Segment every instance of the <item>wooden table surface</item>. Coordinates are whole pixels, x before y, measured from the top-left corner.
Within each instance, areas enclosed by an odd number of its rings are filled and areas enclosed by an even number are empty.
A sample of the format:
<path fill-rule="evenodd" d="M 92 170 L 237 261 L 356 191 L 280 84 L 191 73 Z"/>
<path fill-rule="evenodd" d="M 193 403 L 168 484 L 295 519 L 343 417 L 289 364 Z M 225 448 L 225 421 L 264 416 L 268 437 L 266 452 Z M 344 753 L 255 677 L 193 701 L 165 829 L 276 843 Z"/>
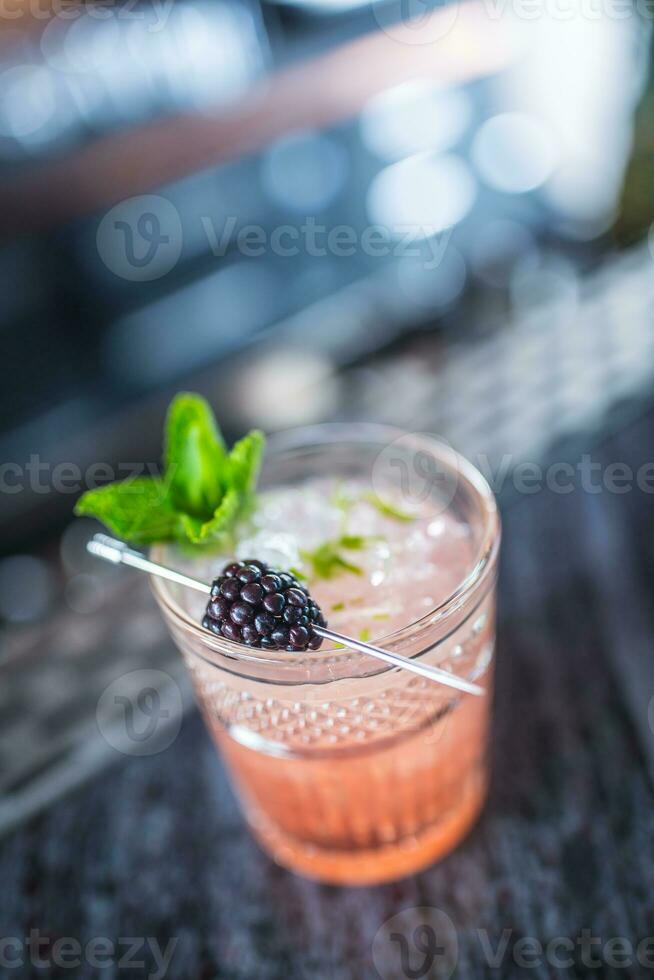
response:
<path fill-rule="evenodd" d="M 578 485 L 572 493 L 513 494 L 505 510 L 490 798 L 481 821 L 463 845 L 439 865 L 411 879 L 379 888 L 345 889 L 321 886 L 285 873 L 262 855 L 246 830 L 220 764 L 199 717 L 192 712 L 172 746 L 154 756 L 126 759 L 5 840 L 0 851 L 0 936 L 23 945 L 0 946 L 0 976 L 225 978 L 242 980 L 397 980 L 403 977 L 647 977 L 654 962 L 654 878 L 654 815 L 648 711 L 654 688 L 652 657 L 654 542 L 653 494 L 635 488 L 628 493 L 592 492 Z M 48 939 L 41 949 L 46 961 L 59 937 L 112 939 L 124 962 L 101 968 L 87 961 L 77 968 L 31 967 L 23 942 L 32 928 Z M 654 420 L 645 417 L 592 451 L 603 467 L 619 460 L 635 468 L 654 457 Z M 156 967 L 154 940 L 173 954 L 166 970 Z M 430 924 L 438 941 L 433 956 L 421 953 L 413 941 L 428 941 Z M 128 937 L 144 938 L 134 955 L 128 955 Z M 410 958 L 402 965 L 400 933 L 405 937 Z M 25 965 L 15 970 L 7 964 L 21 954 Z"/>

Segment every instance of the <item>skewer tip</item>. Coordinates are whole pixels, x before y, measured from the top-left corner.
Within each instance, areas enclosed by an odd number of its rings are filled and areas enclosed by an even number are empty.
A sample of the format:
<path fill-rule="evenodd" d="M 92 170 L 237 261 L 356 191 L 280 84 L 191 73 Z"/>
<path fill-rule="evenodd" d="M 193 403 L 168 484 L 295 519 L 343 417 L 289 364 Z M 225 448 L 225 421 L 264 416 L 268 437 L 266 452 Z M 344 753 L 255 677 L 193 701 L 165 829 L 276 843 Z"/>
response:
<path fill-rule="evenodd" d="M 123 553 L 127 549 L 124 544 L 106 535 L 101 534 L 97 534 L 86 543 L 87 551 L 93 555 L 115 564 L 121 564 Z"/>

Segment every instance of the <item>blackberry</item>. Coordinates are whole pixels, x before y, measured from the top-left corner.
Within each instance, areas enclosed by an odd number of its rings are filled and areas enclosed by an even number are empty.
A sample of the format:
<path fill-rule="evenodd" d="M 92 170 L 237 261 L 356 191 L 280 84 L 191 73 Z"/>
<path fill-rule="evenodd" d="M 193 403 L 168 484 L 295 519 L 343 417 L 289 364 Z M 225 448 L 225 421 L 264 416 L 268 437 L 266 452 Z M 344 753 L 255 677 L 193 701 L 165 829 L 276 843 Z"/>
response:
<path fill-rule="evenodd" d="M 290 573 L 271 568 L 261 561 L 249 560 L 229 563 L 212 583 L 211 595 L 201 624 L 216 635 L 241 643 L 266 650 L 281 649 L 296 652 L 319 649 L 323 639 L 315 633 L 313 627 L 327 625 L 320 608 L 303 585 Z"/>

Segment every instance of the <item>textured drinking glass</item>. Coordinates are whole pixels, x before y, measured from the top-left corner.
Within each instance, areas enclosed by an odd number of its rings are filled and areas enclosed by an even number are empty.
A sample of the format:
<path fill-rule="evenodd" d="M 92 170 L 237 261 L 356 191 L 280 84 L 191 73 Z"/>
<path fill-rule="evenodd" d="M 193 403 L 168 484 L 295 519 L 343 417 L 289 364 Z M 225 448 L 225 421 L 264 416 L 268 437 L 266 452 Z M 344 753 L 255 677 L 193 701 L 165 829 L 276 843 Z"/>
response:
<path fill-rule="evenodd" d="M 171 633 L 188 665 L 202 712 L 225 761 L 253 833 L 278 863 L 300 873 L 332 883 L 368 884 L 405 876 L 447 854 L 471 828 L 483 806 L 487 785 L 487 748 L 493 662 L 495 585 L 500 526 L 493 495 L 479 472 L 445 445 L 433 439 L 375 425 L 342 424 L 293 430 L 270 440 L 261 487 L 294 486 L 323 476 L 357 480 L 375 490 L 379 479 L 396 481 L 399 493 L 416 497 L 439 512 L 453 515 L 468 528 L 469 554 L 464 575 L 450 595 L 420 618 L 385 636 L 375 636 L 376 643 L 475 681 L 484 688 L 484 696 L 466 695 L 342 648 L 297 654 L 249 649 L 210 634 L 198 625 L 203 599 L 163 579 L 151 583 Z M 175 554 L 159 548 L 156 557 L 174 564 Z M 410 567 L 404 587 L 412 588 Z"/>

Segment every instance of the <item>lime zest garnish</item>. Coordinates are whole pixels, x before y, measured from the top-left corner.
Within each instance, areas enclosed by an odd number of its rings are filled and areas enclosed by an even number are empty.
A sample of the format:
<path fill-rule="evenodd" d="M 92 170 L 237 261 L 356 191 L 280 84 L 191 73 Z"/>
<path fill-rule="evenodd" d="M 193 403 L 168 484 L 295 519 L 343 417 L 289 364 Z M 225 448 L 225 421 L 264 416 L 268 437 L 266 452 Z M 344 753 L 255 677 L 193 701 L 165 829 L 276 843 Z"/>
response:
<path fill-rule="evenodd" d="M 376 613 L 372 615 L 372 619 L 377 621 L 381 621 L 390 619 L 390 614 L 382 612 L 380 613 Z"/>
<path fill-rule="evenodd" d="M 263 433 L 254 429 L 228 451 L 210 405 L 200 395 L 180 392 L 173 400 L 167 414 L 164 439 L 164 477 L 141 477 L 89 490 L 77 502 L 75 514 L 98 518 L 117 536 L 138 545 L 169 541 L 197 545 L 214 543 L 232 531 L 253 506 L 265 441 Z"/>
<path fill-rule="evenodd" d="M 334 539 L 326 541 L 312 551 L 300 550 L 300 557 L 312 568 L 312 577 L 318 579 L 331 579 L 342 573 L 354 574 L 359 576 L 363 575 L 363 569 L 349 560 L 344 551 L 362 551 L 371 543 L 380 539 L 380 536 L 368 536 L 344 534 Z"/>
<path fill-rule="evenodd" d="M 344 518 L 352 507 L 358 503 L 366 501 L 384 516 L 403 522 L 411 522 L 415 520 L 417 515 L 412 514 L 403 510 L 395 504 L 379 496 L 376 492 L 372 491 L 355 496 L 349 495 L 343 488 L 343 482 L 339 481 L 336 485 L 330 499 L 333 506 L 342 511 Z"/>
<path fill-rule="evenodd" d="M 349 550 L 362 550 L 368 546 L 372 542 L 385 539 L 382 535 L 372 535 L 368 536 L 344 534 L 338 539 L 338 543 L 343 547 Z"/>
<path fill-rule="evenodd" d="M 327 541 L 312 551 L 300 551 L 300 556 L 311 568 L 313 577 L 317 579 L 332 579 L 337 575 L 345 572 L 359 576 L 363 574 L 362 568 L 346 559 L 342 553 L 337 539 L 336 541 Z"/>
<path fill-rule="evenodd" d="M 369 628 L 365 627 L 359 631 L 359 639 L 364 642 L 369 641 L 371 636 L 371 632 Z"/>
<path fill-rule="evenodd" d="M 345 491 L 343 487 L 343 481 L 338 481 L 336 484 L 331 496 L 330 500 L 333 506 L 346 513 L 356 501 L 353 497 L 349 496 Z"/>
<path fill-rule="evenodd" d="M 403 511 L 398 507 L 388 501 L 381 498 L 374 492 L 370 492 L 365 494 L 363 498 L 374 507 L 383 515 L 399 521 L 407 522 L 411 522 L 415 520 L 416 516 Z"/>
<path fill-rule="evenodd" d="M 343 602 L 336 602 L 338 603 L 334 603 L 331 607 L 332 611 L 336 612 L 341 611 L 345 609 L 345 603 Z"/>

